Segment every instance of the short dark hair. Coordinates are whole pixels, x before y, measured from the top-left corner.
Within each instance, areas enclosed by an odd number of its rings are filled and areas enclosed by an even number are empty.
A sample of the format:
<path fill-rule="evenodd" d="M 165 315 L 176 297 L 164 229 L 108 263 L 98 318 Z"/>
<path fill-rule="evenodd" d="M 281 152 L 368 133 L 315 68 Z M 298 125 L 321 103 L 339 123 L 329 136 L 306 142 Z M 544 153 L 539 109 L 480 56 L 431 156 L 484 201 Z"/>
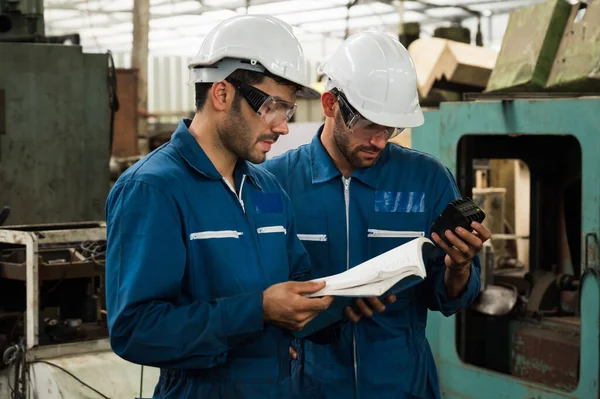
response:
<path fill-rule="evenodd" d="M 298 91 L 303 87 L 277 75 L 272 74 L 267 71 L 264 73 L 242 69 L 237 69 L 228 76 L 244 83 L 254 85 L 262 83 L 266 77 L 272 78 L 276 83 L 294 87 Z M 195 101 L 196 113 L 202 110 L 207 100 L 209 92 L 213 84 L 214 83 L 195 83 Z M 237 89 L 234 99 L 234 103 L 238 103 L 241 99 L 241 95 Z"/>

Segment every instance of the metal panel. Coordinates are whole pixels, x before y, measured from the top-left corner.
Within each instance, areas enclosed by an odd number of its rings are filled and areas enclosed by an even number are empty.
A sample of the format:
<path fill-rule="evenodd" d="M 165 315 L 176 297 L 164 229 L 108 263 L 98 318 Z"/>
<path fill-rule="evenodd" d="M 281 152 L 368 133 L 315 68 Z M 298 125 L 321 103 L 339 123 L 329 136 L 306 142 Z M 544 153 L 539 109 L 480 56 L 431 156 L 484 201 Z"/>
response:
<path fill-rule="evenodd" d="M 487 89 L 488 91 L 533 89 L 537 87 L 544 87 L 548 78 L 570 11 L 570 5 L 564 0 L 549 0 L 542 3 L 522 8 L 511 13 L 496 64 L 489 79 Z"/>
<path fill-rule="evenodd" d="M 10 206 L 12 211 L 7 223 L 16 224 L 71 222 L 89 220 L 100 220 L 104 218 L 104 205 L 109 187 L 109 132 L 110 116 L 107 85 L 108 63 L 107 54 L 82 54 L 81 47 L 47 44 L 32 44 L 0 43 L 0 90 L 4 90 L 6 106 L 6 133 L 0 137 L 0 204 Z"/>
<path fill-rule="evenodd" d="M 117 93 L 119 101 L 119 110 L 115 113 L 113 142 L 112 149 L 112 155 L 119 157 L 128 157 L 138 155 L 138 114 L 137 99 L 138 81 L 136 69 L 125 69 L 121 68 L 116 70 L 117 76 Z"/>
<path fill-rule="evenodd" d="M 542 323 L 538 326 L 526 323 L 516 322 L 513 339 L 514 344 L 511 359 L 511 374 L 526 380 L 540 383 L 547 386 L 572 392 L 577 386 L 578 376 L 577 372 L 579 359 L 580 343 L 579 324 L 569 327 L 567 326 L 557 326 L 552 323 Z"/>
<path fill-rule="evenodd" d="M 5 94 L 4 90 L 0 90 L 0 135 L 5 134 L 6 132 L 6 107 Z"/>
<path fill-rule="evenodd" d="M 600 4 L 597 0 L 587 5 L 587 9 L 580 10 L 581 4 L 574 5 L 566 27 L 549 76 L 547 85 L 550 90 L 600 92 Z M 579 20 L 579 14 L 583 12 L 583 18 Z"/>

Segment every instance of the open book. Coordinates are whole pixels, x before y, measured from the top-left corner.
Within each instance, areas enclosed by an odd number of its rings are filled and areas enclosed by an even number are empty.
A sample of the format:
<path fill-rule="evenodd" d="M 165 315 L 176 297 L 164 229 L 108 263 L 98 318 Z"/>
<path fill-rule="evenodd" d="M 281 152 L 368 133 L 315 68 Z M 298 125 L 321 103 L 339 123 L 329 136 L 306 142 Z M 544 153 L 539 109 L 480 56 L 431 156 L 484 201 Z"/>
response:
<path fill-rule="evenodd" d="M 321 313 L 299 332 L 293 332 L 294 336 L 301 338 L 312 334 L 343 319 L 345 315 L 344 308 L 352 303 L 358 297 L 380 297 L 398 293 L 426 279 L 426 270 L 425 263 L 428 256 L 437 247 L 429 238 L 419 237 L 375 257 L 339 274 L 312 280 L 316 281 L 326 281 L 326 286 L 321 290 L 315 293 L 305 295 L 309 297 L 336 296 L 335 300 L 327 310 Z"/>
<path fill-rule="evenodd" d="M 434 246 L 433 242 L 426 238 L 420 237 L 377 256 L 344 272 L 312 281 L 326 281 L 326 285 L 322 290 L 306 296 L 312 297 L 331 296 L 362 297 L 378 297 L 393 289 L 396 284 L 402 280 L 411 276 L 420 280 L 426 279 L 426 272 L 423 257 L 423 246 Z"/>

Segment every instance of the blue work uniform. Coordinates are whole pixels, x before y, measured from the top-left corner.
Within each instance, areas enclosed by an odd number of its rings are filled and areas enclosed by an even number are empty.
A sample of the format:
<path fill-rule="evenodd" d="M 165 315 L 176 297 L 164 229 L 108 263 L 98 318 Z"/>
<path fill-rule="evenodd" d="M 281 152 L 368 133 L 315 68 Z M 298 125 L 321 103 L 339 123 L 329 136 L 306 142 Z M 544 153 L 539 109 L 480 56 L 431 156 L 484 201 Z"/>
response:
<path fill-rule="evenodd" d="M 321 127 L 310 143 L 268 161 L 262 165 L 279 179 L 292 201 L 297 222 L 297 231 L 311 258 L 311 278 L 318 278 L 342 272 L 380 254 L 420 236 L 430 237 L 430 226 L 450 202 L 461 197 L 450 171 L 430 155 L 388 143 L 374 166 L 356 170 L 349 179 L 344 179 L 320 141 Z M 436 366 L 425 333 L 428 308 L 448 316 L 466 307 L 476 298 L 480 288 L 480 271 L 478 258 L 471 264 L 470 275 L 465 291 L 457 298 L 451 300 L 447 297 L 444 279 L 445 266 L 443 260 L 445 254 L 441 250 L 441 256 L 428 264 L 426 280 L 398 294 L 395 304 L 387 304 L 384 312 L 354 323 L 346 319 L 336 326 L 338 332 L 330 333 L 330 338 L 304 339 L 301 343 L 299 364 L 294 365 L 294 385 L 300 387 L 300 398 L 387 398 L 440 398 Z"/>
<path fill-rule="evenodd" d="M 188 130 L 190 120 L 183 120 L 169 141 L 125 171 L 111 190 L 106 205 L 107 233 L 106 287 L 108 323 L 112 348 L 117 355 L 131 362 L 160 368 L 160 378 L 154 392 L 154 398 L 290 398 L 290 365 L 289 349 L 291 334 L 263 321 L 262 293 L 268 286 L 290 280 L 304 280 L 309 269 L 309 257 L 296 235 L 289 198 L 271 174 L 243 160 L 238 161 L 234 172 L 238 195 L 219 173 Z"/>

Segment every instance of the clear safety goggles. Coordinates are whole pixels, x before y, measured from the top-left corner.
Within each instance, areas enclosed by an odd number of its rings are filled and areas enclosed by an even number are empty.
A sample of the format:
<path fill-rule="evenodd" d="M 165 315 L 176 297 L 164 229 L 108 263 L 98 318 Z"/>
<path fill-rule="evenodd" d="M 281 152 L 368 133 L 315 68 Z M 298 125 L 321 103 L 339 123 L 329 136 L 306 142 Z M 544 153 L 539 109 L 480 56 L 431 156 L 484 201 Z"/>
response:
<path fill-rule="evenodd" d="M 225 80 L 232 84 L 240 93 L 248 103 L 253 110 L 263 119 L 268 126 L 273 127 L 278 126 L 283 123 L 289 121 L 296 111 L 297 105 L 293 103 L 273 97 L 257 88 L 244 82 L 228 77 Z"/>
<path fill-rule="evenodd" d="M 402 132 L 405 128 L 387 127 L 374 123 L 365 118 L 352 107 L 341 92 L 336 89 L 331 90 L 335 94 L 340 107 L 340 111 L 347 129 L 356 136 L 366 140 L 378 139 L 379 138 L 384 137 L 388 140 L 395 137 Z"/>

